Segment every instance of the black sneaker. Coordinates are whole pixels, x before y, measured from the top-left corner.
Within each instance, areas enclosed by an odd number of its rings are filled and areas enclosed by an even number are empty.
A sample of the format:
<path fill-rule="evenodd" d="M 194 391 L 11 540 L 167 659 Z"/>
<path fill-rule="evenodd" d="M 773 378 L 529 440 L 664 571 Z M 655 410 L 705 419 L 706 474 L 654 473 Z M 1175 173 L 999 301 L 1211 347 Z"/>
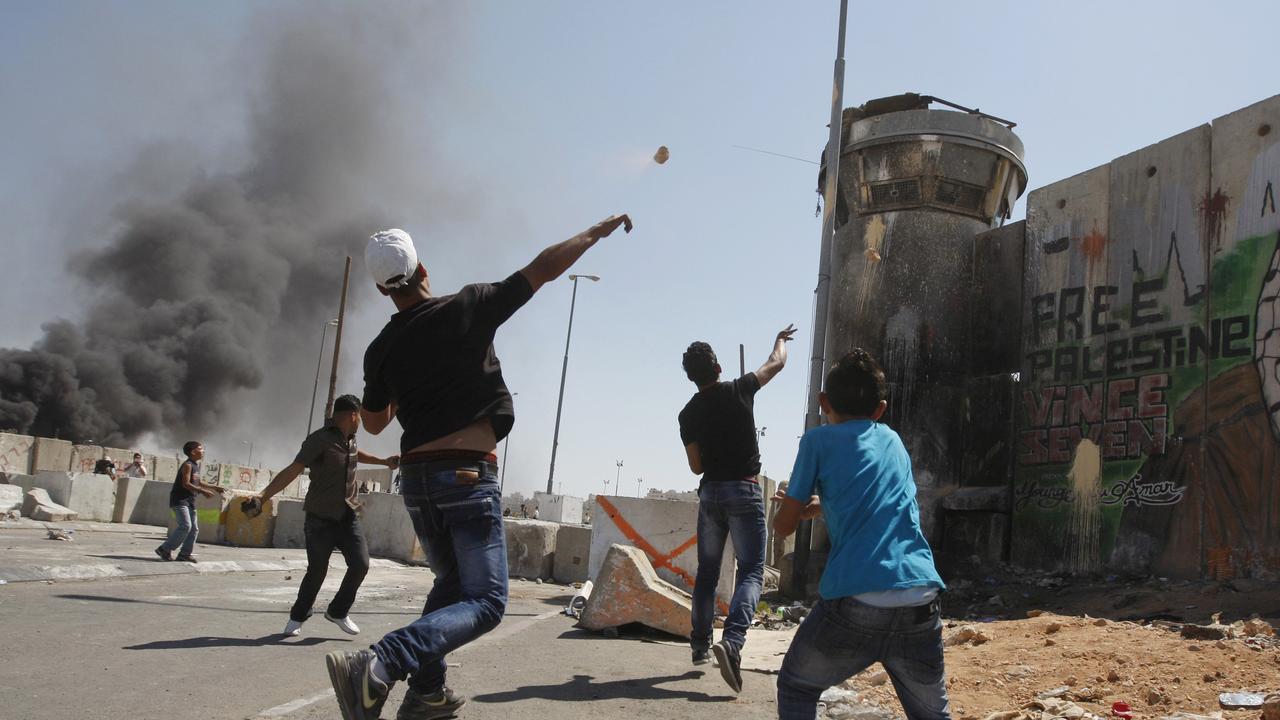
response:
<path fill-rule="evenodd" d="M 383 706 L 389 694 L 390 686 L 374 677 L 371 672 L 372 662 L 376 656 L 372 649 L 357 651 L 338 651 L 327 654 L 326 663 L 331 681 L 344 720 L 378 720 Z"/>
<path fill-rule="evenodd" d="M 713 646 L 713 651 L 722 676 L 731 689 L 736 693 L 742 691 L 742 678 L 740 666 L 740 656 L 738 651 L 722 640 Z"/>
<path fill-rule="evenodd" d="M 696 666 L 704 665 L 710 663 L 711 659 L 711 651 L 706 648 L 701 648 L 692 650 L 692 664 Z"/>
<path fill-rule="evenodd" d="M 172 561 L 173 559 L 171 552 L 167 550 L 162 547 L 156 547 L 155 552 L 159 557 L 163 561 Z"/>
<path fill-rule="evenodd" d="M 197 557 L 193 555 L 180 555 L 176 557 L 177 561 L 193 563 L 193 564 L 198 563 Z"/>
<path fill-rule="evenodd" d="M 396 716 L 396 720 L 434 720 L 453 717 L 466 701 L 465 697 L 456 693 L 445 686 L 439 691 L 431 695 L 424 695 L 412 688 L 408 690 Z"/>

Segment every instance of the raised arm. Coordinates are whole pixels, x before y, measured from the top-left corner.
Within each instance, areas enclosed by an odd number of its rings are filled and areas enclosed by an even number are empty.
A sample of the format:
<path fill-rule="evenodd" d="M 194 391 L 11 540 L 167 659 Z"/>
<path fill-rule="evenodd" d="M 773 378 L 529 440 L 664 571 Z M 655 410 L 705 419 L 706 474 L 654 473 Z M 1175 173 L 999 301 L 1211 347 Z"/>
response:
<path fill-rule="evenodd" d="M 765 385 L 775 376 L 779 373 L 786 363 L 786 343 L 793 339 L 796 329 L 790 324 L 777 334 L 773 348 L 769 356 L 765 362 L 755 373 L 761 387 Z"/>
<path fill-rule="evenodd" d="M 288 466 L 274 477 L 268 485 L 258 496 L 263 500 L 269 499 L 280 492 L 296 479 L 304 470 L 304 466 L 300 463 L 295 461 Z"/>
<path fill-rule="evenodd" d="M 528 281 L 534 292 L 548 282 L 555 280 L 577 261 L 584 253 L 600 239 L 608 236 L 620 226 L 625 226 L 625 231 L 630 232 L 633 226 L 629 216 L 623 215 L 611 216 L 569 239 L 546 248 L 528 265 L 520 271 Z"/>
<path fill-rule="evenodd" d="M 397 469 L 399 462 L 399 455 L 393 455 L 386 458 L 379 458 L 363 450 L 357 449 L 357 459 L 359 463 L 367 464 L 382 465 L 392 469 Z"/>

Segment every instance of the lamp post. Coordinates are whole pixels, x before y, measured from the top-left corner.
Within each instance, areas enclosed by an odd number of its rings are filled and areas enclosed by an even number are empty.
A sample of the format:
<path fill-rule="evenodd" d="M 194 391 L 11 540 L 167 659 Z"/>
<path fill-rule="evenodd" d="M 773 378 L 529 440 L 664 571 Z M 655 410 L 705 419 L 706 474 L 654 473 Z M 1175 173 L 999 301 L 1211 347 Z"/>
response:
<path fill-rule="evenodd" d="M 501 470 L 500 473 L 500 497 L 501 497 L 505 481 L 505 471 L 507 463 L 507 454 L 509 447 L 510 434 L 508 433 L 507 437 L 504 440 L 504 450 Z M 512 398 L 516 397 L 520 393 L 512 393 Z"/>
<path fill-rule="evenodd" d="M 636 497 L 639 498 L 640 496 L 640 489 L 643 482 L 643 478 L 637 478 L 637 493 Z"/>
<path fill-rule="evenodd" d="M 246 467 L 250 467 L 252 463 L 252 454 L 254 445 L 253 441 L 241 440 L 240 443 L 248 446 L 248 454 L 246 462 Z"/>
<path fill-rule="evenodd" d="M 563 398 L 567 371 L 568 355 L 571 337 L 573 317 L 576 301 L 577 280 L 582 279 L 588 279 L 594 282 L 601 280 L 599 276 L 570 274 L 568 278 L 573 281 L 573 291 L 571 297 L 571 305 L 566 342 L 565 353 L 562 366 L 562 372 L 553 437 L 553 443 L 549 473 L 546 492 L 552 495 L 556 454 L 563 402 Z"/>
<path fill-rule="evenodd" d="M 624 464 L 622 460 L 616 461 L 617 472 L 615 478 L 615 491 L 620 491 L 620 476 L 621 470 Z M 605 485 L 607 494 L 607 487 L 608 483 L 606 478 Z"/>
<path fill-rule="evenodd" d="M 318 390 L 318 383 L 328 327 L 335 326 L 339 323 L 336 318 L 327 322 L 322 329 L 322 339 L 318 355 L 317 364 L 310 409 L 308 415 L 308 423 L 307 436 L 311 434 L 316 397 Z"/>

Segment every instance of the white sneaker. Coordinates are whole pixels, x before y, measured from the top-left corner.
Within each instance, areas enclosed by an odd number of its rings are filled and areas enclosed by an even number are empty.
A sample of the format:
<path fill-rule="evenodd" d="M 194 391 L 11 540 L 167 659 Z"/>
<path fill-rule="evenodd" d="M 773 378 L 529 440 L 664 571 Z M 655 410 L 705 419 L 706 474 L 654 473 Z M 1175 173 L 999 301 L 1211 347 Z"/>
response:
<path fill-rule="evenodd" d="M 303 623 L 296 621 L 291 618 L 287 623 L 282 634 L 285 636 L 299 636 Z"/>
<path fill-rule="evenodd" d="M 348 634 L 353 635 L 359 634 L 360 630 L 358 626 L 348 617 L 340 618 L 333 618 L 327 611 L 323 614 L 325 619 L 333 623 Z"/>

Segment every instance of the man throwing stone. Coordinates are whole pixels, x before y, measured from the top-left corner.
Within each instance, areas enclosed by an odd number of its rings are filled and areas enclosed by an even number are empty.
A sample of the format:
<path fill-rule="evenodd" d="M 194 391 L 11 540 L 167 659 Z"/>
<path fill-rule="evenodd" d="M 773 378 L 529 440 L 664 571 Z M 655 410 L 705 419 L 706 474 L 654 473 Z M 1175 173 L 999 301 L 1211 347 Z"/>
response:
<path fill-rule="evenodd" d="M 330 558 L 335 548 L 342 552 L 347 568 L 342 583 L 324 613 L 324 618 L 349 634 L 359 634 L 359 628 L 347 615 L 370 565 L 368 547 L 357 512 L 360 508 L 355 477 L 357 462 L 397 467 L 398 457 L 378 458 L 358 449 L 355 437 L 360 425 L 359 400 L 353 395 L 342 395 L 334 401 L 332 416 L 324 426 L 307 437 L 293 462 L 278 474 L 254 500 L 260 503 L 285 489 L 306 469 L 310 470 L 310 482 L 304 503 L 304 531 L 308 565 L 282 635 L 299 636 L 303 623 L 311 616 L 313 604 L 327 574 Z"/>
<path fill-rule="evenodd" d="M 610 217 L 576 236 L 543 250 L 528 266 L 497 283 L 468 285 L 452 295 L 432 296 L 429 279 L 409 235 L 398 228 L 377 233 L 368 242 L 364 259 L 380 291 L 391 299 L 398 309 L 365 354 L 365 389 L 361 414 L 368 431 L 377 435 L 396 417 L 402 427 L 401 492 L 436 579 L 418 621 L 388 634 L 369 650 L 331 652 L 325 660 L 345 720 L 377 719 L 393 682 L 407 678 L 410 686 L 396 720 L 426 720 L 453 716 L 465 699 L 446 686 L 446 655 L 499 625 L 508 597 L 506 553 L 495 450 L 514 425 L 514 409 L 492 344 L 498 327 L 523 306 L 542 285 L 559 277 L 590 247 L 622 225 L 632 229 L 627 215 Z"/>
<path fill-rule="evenodd" d="M 736 693 L 742 690 L 740 654 L 762 590 L 766 535 L 763 491 L 757 477 L 761 469 L 753 406 L 755 393 L 785 367 L 786 345 L 796 331 L 791 325 L 777 334 L 771 355 L 759 369 L 730 382 L 718 382 L 722 370 L 711 347 L 705 342 L 693 342 L 683 355 L 682 365 L 689 380 L 699 389 L 679 414 L 679 427 L 691 472 L 701 475 L 697 535 L 698 566 L 693 594 L 691 646 L 694 665 L 707 664 L 713 650 L 723 679 Z M 737 559 L 736 585 L 724 624 L 721 641 L 712 647 L 715 596 L 726 539 L 731 538 Z"/>

